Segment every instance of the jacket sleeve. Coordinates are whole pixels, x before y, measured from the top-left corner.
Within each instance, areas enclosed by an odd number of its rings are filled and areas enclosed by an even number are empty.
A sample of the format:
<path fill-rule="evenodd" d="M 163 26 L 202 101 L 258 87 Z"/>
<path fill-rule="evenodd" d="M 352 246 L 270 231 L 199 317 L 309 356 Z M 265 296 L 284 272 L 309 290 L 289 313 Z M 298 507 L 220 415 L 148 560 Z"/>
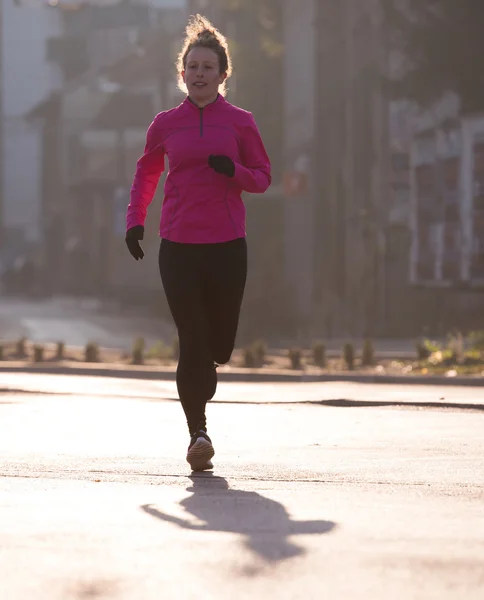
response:
<path fill-rule="evenodd" d="M 144 225 L 148 206 L 152 201 L 161 175 L 164 170 L 164 163 L 165 151 L 163 147 L 160 125 L 160 116 L 158 115 L 148 128 L 145 147 L 143 156 L 138 160 L 135 174 L 130 193 L 130 202 L 127 209 L 126 222 L 126 226 L 127 230 L 137 225 Z"/>
<path fill-rule="evenodd" d="M 271 183 L 271 163 L 266 151 L 257 126 L 252 114 L 250 114 L 250 120 L 247 126 L 243 130 L 240 141 L 241 147 L 240 153 L 241 163 L 235 163 L 235 172 L 234 177 L 236 184 L 238 184 L 242 190 L 251 193 L 262 193 L 266 191 Z"/>

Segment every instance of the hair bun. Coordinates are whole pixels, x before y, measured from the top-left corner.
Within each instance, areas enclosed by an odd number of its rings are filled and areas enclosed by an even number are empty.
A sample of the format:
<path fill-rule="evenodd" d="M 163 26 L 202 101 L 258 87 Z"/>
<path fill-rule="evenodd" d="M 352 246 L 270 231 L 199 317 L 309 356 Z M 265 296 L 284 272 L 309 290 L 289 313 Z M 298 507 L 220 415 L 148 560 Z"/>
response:
<path fill-rule="evenodd" d="M 206 28 L 207 29 L 204 29 L 199 32 L 197 37 L 200 39 L 209 38 L 215 38 L 216 36 L 214 31 Z"/>

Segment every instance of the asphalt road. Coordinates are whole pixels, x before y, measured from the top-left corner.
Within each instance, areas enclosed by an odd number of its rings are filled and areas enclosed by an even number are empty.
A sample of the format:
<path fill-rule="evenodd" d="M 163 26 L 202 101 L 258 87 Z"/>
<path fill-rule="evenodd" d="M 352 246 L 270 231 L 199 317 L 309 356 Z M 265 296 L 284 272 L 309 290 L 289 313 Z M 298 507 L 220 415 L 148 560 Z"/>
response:
<path fill-rule="evenodd" d="M 484 591 L 484 403 L 481 389 L 349 384 L 220 384 L 216 401 L 209 406 L 209 428 L 216 450 L 214 473 L 192 475 L 184 458 L 188 439 L 173 383 L 38 375 L 0 374 L 0 596 L 1 600 L 154 599 L 357 599 L 483 599 Z"/>

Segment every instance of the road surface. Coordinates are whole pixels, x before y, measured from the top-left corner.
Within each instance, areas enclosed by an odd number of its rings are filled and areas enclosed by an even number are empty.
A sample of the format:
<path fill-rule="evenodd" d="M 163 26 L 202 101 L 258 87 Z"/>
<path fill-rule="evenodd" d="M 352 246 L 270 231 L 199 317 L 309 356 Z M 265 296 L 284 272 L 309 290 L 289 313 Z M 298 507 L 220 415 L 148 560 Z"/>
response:
<path fill-rule="evenodd" d="M 471 388 L 394 387 L 357 384 L 220 384 L 216 400 L 208 406 L 209 428 L 216 450 L 214 473 L 192 475 L 184 459 L 188 439 L 173 383 L 38 375 L 0 374 L 0 598 L 7 600 L 56 600 L 107 599 L 128 600 L 311 599 L 482 600 L 484 593 L 484 409 L 481 391 Z"/>

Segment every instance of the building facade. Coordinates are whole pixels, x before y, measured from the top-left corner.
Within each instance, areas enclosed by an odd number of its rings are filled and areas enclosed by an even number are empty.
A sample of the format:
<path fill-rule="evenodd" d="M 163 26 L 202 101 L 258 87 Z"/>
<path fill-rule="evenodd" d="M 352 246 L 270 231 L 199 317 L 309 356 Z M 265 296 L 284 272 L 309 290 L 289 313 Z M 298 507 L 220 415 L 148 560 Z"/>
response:
<path fill-rule="evenodd" d="M 385 67 L 385 40 L 379 1 L 363 2 L 352 0 L 306 0 L 302 2 L 286 0 L 285 4 L 286 150 L 286 187 L 289 197 L 286 202 L 287 228 L 287 274 L 293 285 L 301 321 L 313 335 L 355 335 L 376 334 L 381 327 L 384 313 L 384 232 L 386 217 L 388 141 L 386 100 L 383 94 L 380 76 Z"/>
<path fill-rule="evenodd" d="M 127 264 L 124 245 L 124 223 L 130 183 L 136 163 L 143 150 L 147 128 L 156 113 L 170 106 L 176 93 L 172 39 L 178 35 L 185 20 L 185 0 L 170 0 L 119 2 L 72 2 L 60 0 L 53 6 L 36 9 L 26 0 L 21 5 L 25 16 L 51 14 L 59 26 L 49 36 L 41 54 L 46 57 L 50 68 L 59 74 L 62 85 L 47 94 L 32 96 L 38 102 L 22 108 L 22 123 L 37 135 L 38 171 L 36 212 L 32 219 L 36 226 L 39 245 L 36 260 L 42 264 L 44 291 L 96 295 L 115 292 L 124 286 L 150 291 L 155 285 L 152 274 L 148 276 L 150 264 L 134 270 Z M 154 231 L 159 215 L 155 209 L 148 225 Z"/>
<path fill-rule="evenodd" d="M 60 15 L 39 3 L 26 4 L 20 1 L 0 0 L 0 27 L 1 63 L 0 67 L 1 119 L 1 178 L 2 218 L 1 225 L 2 251 L 8 259 L 39 243 L 41 235 L 41 183 L 42 175 L 41 134 L 35 125 L 26 121 L 25 116 L 31 109 L 61 86 L 62 80 L 59 68 L 48 61 L 47 52 L 49 39 L 60 34 L 62 26 Z"/>
<path fill-rule="evenodd" d="M 316 71 L 316 33 L 315 22 L 317 9 L 314 0 L 301 0 L 301 2 L 284 2 L 284 9 L 284 132 L 285 136 L 284 159 L 284 199 L 283 203 L 284 221 L 285 274 L 289 283 L 289 291 L 301 333 L 310 326 L 313 314 L 314 294 L 314 251 L 316 231 L 314 227 L 314 199 L 316 188 L 315 150 L 316 146 L 316 88 L 317 84 Z"/>

